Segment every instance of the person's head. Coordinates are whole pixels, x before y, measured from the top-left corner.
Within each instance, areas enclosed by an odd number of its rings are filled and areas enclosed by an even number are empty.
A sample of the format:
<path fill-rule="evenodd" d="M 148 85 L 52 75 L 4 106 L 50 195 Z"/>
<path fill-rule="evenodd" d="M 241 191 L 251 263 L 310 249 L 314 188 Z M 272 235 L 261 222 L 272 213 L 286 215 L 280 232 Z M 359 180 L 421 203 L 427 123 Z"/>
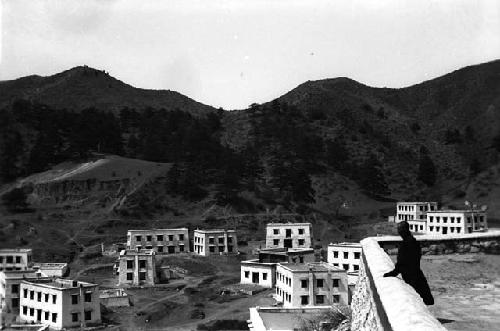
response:
<path fill-rule="evenodd" d="M 404 221 L 403 221 L 399 223 L 398 224 L 397 230 L 399 235 L 404 238 L 410 236 L 411 236 L 411 234 L 408 222 Z"/>

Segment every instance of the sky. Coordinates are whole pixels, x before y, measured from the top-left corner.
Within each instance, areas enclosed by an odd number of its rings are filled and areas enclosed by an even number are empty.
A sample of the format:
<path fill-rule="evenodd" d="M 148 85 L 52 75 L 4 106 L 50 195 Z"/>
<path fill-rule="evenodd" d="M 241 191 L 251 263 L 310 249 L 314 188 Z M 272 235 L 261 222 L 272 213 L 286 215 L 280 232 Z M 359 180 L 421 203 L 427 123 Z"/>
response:
<path fill-rule="evenodd" d="M 415 84 L 447 73 L 465 66 L 500 59 L 500 1 L 494 0 L 329 0 L 176 0 L 154 1 L 132 0 L 0 0 L 0 81 L 34 74 L 46 76 L 83 64 L 108 71 L 111 75 L 135 87 L 174 90 L 206 104 L 227 109 L 243 109 L 254 103 L 268 102 L 306 81 L 344 76 L 371 86 L 396 88 Z"/>

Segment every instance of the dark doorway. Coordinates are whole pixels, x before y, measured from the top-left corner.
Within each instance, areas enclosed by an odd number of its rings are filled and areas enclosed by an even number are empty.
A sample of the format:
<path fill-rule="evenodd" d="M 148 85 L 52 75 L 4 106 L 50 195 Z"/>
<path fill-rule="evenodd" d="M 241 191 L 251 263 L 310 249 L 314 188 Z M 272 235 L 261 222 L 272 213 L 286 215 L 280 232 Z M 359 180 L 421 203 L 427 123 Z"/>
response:
<path fill-rule="evenodd" d="M 291 248 L 293 247 L 292 240 L 293 239 L 284 239 L 284 247 L 287 248 Z"/>
<path fill-rule="evenodd" d="M 252 282 L 256 284 L 260 283 L 259 282 L 259 273 L 257 272 L 253 272 L 252 275 Z"/>

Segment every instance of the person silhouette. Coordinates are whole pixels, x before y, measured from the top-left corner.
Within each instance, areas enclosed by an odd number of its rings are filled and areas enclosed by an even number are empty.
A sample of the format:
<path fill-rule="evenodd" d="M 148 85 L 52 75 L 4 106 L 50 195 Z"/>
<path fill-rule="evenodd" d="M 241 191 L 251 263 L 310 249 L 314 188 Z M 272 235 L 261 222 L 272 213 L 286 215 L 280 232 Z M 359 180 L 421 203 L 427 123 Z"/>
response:
<path fill-rule="evenodd" d="M 426 279 L 420 268 L 421 250 L 420 245 L 410 232 L 409 225 L 406 221 L 403 221 L 398 224 L 398 233 L 403 239 L 399 246 L 396 264 L 394 270 L 391 271 L 384 274 L 384 277 L 394 277 L 401 274 L 404 281 L 414 288 L 416 292 L 420 295 L 426 305 L 434 305 L 434 299 Z"/>

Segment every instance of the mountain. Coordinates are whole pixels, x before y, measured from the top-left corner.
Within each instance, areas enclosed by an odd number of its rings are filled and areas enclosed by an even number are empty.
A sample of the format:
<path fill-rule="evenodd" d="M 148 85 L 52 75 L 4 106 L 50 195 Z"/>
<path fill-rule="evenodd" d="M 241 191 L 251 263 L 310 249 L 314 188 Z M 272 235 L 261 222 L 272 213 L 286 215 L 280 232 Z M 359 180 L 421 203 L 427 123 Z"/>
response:
<path fill-rule="evenodd" d="M 293 212 L 355 217 L 361 220 L 380 219 L 396 199 L 436 200 L 450 207 L 460 207 L 466 198 L 477 203 L 494 205 L 500 191 L 495 178 L 499 168 L 500 134 L 500 60 L 461 69 L 441 77 L 400 89 L 370 87 L 345 77 L 306 82 L 273 101 L 238 111 L 220 112 L 172 92 L 135 89 L 99 71 L 82 66 L 47 78 L 33 76 L 0 83 L 0 98 L 5 114 L 0 117 L 0 129 L 6 129 L 0 139 L 0 170 L 17 169 L 2 177 L 6 180 L 19 179 L 13 186 L 23 186 L 23 178 L 35 172 L 51 171 L 60 162 L 70 161 L 85 165 L 97 153 L 117 154 L 124 157 L 120 164 L 136 159 L 167 165 L 161 175 L 153 176 L 129 197 L 127 204 L 116 199 L 122 192 L 119 185 L 99 201 L 107 211 L 125 213 L 130 205 L 134 213 L 180 215 L 193 215 L 213 205 L 228 206 L 239 212 L 262 212 L 279 207 Z M 91 106 L 103 110 L 118 110 L 128 106 L 128 112 L 112 115 L 105 112 L 83 110 Z M 64 185 L 55 185 L 61 200 L 65 201 L 63 189 Z M 144 110 L 148 106 L 172 111 Z M 35 185 L 35 192 L 51 192 Z M 26 97 L 31 103 L 13 102 Z M 93 187 L 89 191 L 91 195 L 100 190 Z M 86 178 L 74 186 L 85 185 Z M 114 181 L 110 174 L 104 181 Z M 78 201 L 85 201 L 84 196 L 78 196 Z"/>
<path fill-rule="evenodd" d="M 136 88 L 112 77 L 106 72 L 102 70 L 98 70 L 85 66 L 79 66 L 51 76 L 43 77 L 34 75 L 12 80 L 0 82 L 0 108 L 9 105 L 17 99 L 22 99 L 47 105 L 56 109 L 66 109 L 79 112 L 84 109 L 92 107 L 101 110 L 117 112 L 125 107 L 140 110 L 150 107 L 157 109 L 163 108 L 168 110 L 181 109 L 195 115 L 205 115 L 215 110 L 214 108 L 195 101 L 177 92 L 168 90 L 151 90 Z"/>

